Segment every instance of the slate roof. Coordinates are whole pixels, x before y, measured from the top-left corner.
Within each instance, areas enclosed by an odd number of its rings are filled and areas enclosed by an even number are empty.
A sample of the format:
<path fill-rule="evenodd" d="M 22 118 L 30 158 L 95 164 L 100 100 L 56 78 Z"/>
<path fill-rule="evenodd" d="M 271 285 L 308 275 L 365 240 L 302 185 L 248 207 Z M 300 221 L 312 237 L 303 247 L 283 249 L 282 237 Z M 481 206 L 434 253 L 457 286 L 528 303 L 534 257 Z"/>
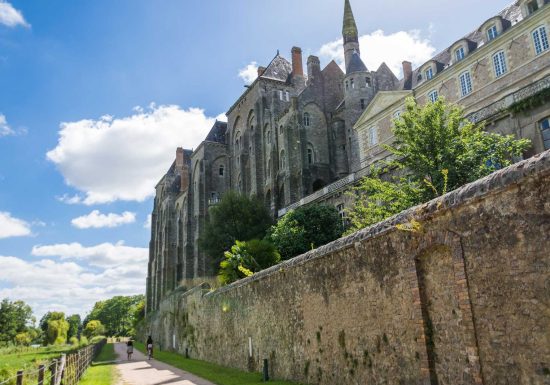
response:
<path fill-rule="evenodd" d="M 354 51 L 351 58 L 350 62 L 346 71 L 347 75 L 355 72 L 367 72 L 368 70 L 357 51 Z"/>
<path fill-rule="evenodd" d="M 225 136 L 227 129 L 227 123 L 216 120 L 212 128 L 208 134 L 205 140 L 206 141 L 215 142 L 225 144 Z"/>
<path fill-rule="evenodd" d="M 292 66 L 289 61 L 282 57 L 278 53 L 275 57 L 267 67 L 265 71 L 261 77 L 264 78 L 277 80 L 287 82 L 291 76 L 292 70 Z"/>

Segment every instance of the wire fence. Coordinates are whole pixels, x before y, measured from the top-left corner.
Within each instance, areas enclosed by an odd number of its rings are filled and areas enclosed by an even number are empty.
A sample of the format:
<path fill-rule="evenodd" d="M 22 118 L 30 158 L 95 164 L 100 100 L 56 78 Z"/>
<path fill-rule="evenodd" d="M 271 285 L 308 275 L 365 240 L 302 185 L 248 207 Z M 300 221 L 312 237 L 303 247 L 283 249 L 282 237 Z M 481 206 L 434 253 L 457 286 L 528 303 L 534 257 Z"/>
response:
<path fill-rule="evenodd" d="M 16 376 L 1 381 L 0 385 L 77 385 L 85 370 L 90 366 L 92 361 L 99 353 L 101 349 L 107 341 L 105 339 L 96 344 L 90 345 L 68 354 L 63 354 L 58 358 L 51 361 L 45 365 L 40 365 L 36 370 L 19 370 Z"/>

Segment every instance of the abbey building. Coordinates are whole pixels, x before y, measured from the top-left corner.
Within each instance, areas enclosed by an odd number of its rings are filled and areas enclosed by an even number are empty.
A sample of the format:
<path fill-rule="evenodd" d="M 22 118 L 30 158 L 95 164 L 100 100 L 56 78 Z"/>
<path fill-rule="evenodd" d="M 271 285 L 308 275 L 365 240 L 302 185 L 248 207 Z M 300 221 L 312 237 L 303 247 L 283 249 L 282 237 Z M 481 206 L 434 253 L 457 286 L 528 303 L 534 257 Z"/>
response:
<path fill-rule="evenodd" d="M 381 145 L 392 142 L 391 124 L 403 109 L 405 98 L 411 96 L 422 104 L 443 96 L 449 101 L 461 104 L 473 121 L 485 121 L 488 130 L 530 139 L 533 145 L 528 155 L 550 148 L 550 51 L 549 47 L 550 17 L 549 0 L 519 0 L 482 24 L 420 67 L 413 69 L 411 63 L 403 61 L 403 79 L 398 79 L 385 63 L 375 70 L 367 68 L 361 57 L 358 30 L 349 0 L 345 0 L 342 32 L 345 57 L 345 73 L 333 60 L 322 69 L 318 56 L 309 56 L 304 63 L 301 48 L 293 47 L 289 61 L 278 53 L 267 66 L 258 68 L 258 77 L 227 111 L 228 123 L 216 122 L 203 142 L 193 151 L 177 148 L 175 161 L 157 185 L 153 212 L 147 284 L 147 311 L 154 311 L 165 294 L 176 288 L 182 279 L 215 275 L 214 267 L 198 246 L 198 240 L 208 216 L 208 210 L 229 189 L 260 198 L 276 217 L 295 207 L 313 202 L 323 202 L 334 205 L 342 212 L 349 198 L 342 193 L 368 172 L 370 166 L 389 156 Z"/>

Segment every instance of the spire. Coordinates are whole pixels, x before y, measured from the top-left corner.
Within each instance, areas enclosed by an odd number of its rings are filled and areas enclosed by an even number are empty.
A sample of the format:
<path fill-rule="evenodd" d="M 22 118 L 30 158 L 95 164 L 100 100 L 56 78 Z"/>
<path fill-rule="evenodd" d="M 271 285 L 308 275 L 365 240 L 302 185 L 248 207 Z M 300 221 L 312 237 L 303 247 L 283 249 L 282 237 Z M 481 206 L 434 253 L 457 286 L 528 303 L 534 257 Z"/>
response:
<path fill-rule="evenodd" d="M 345 8 L 344 13 L 343 28 L 342 32 L 344 39 L 344 43 L 352 41 L 357 43 L 358 39 L 358 31 L 351 6 L 349 0 L 345 0 Z"/>

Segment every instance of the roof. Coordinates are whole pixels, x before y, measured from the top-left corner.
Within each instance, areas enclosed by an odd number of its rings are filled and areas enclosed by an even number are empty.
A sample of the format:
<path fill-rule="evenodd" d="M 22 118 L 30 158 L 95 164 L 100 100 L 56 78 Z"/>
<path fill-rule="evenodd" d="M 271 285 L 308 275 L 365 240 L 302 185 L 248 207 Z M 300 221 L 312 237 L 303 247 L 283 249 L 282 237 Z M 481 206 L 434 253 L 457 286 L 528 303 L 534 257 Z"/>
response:
<path fill-rule="evenodd" d="M 350 63 L 349 63 L 347 68 L 346 73 L 349 74 L 357 72 L 367 72 L 368 70 L 366 66 L 362 60 L 358 52 L 354 51 L 351 58 Z"/>
<path fill-rule="evenodd" d="M 289 78 L 292 72 L 292 67 L 289 61 L 284 58 L 277 53 L 277 54 L 268 66 L 264 72 L 261 76 L 261 78 L 265 78 L 277 80 L 286 82 Z"/>
<path fill-rule="evenodd" d="M 216 120 L 212 128 L 208 134 L 205 140 L 208 141 L 212 142 L 216 142 L 225 144 L 225 136 L 227 129 L 227 123 Z"/>

